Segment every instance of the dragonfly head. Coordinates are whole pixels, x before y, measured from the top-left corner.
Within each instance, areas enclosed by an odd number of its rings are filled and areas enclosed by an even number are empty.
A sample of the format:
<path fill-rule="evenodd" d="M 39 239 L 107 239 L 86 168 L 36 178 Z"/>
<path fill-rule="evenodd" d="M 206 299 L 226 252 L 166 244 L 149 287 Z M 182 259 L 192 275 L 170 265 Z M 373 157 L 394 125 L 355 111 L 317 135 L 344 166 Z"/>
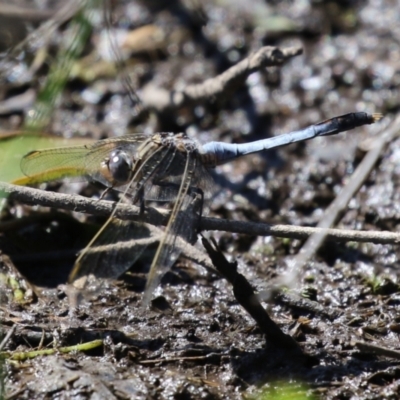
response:
<path fill-rule="evenodd" d="M 133 165 L 131 157 L 129 157 L 127 153 L 121 150 L 115 150 L 110 153 L 110 156 L 108 162 L 108 169 L 114 182 L 121 184 L 127 183 L 130 179 L 132 172 Z"/>

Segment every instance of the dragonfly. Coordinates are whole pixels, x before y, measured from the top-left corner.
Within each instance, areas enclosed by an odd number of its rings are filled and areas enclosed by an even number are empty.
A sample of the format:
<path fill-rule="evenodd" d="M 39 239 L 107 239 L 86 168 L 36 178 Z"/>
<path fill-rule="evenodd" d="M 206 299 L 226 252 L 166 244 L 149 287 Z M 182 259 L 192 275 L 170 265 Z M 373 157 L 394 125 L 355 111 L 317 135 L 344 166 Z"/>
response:
<path fill-rule="evenodd" d="M 46 177 L 50 179 L 79 175 L 101 183 L 109 190 L 113 189 L 120 192 L 134 204 L 139 204 L 142 213 L 148 202 L 170 202 L 172 206 L 168 222 L 160 236 L 158 246 L 152 260 L 143 297 L 143 304 L 148 306 L 153 292 L 166 272 L 170 269 L 180 254 L 182 248 L 176 244 L 178 236 L 187 242 L 193 242 L 196 235 L 196 225 L 201 217 L 203 208 L 203 201 L 210 197 L 213 188 L 210 169 L 243 156 L 294 143 L 319 137 L 333 135 L 379 121 L 383 115 L 361 112 L 354 112 L 329 119 L 300 130 L 248 143 L 239 143 L 209 142 L 201 146 L 185 134 L 161 133 L 150 134 L 138 133 L 102 140 L 89 145 L 31 151 L 21 159 L 21 171 L 33 181 Z M 144 223 L 117 220 L 112 214 L 100 231 L 80 254 L 69 277 L 69 281 L 73 282 L 90 274 L 100 278 L 115 279 L 127 271 L 142 254 L 152 233 Z M 116 241 L 128 245 L 112 246 Z"/>

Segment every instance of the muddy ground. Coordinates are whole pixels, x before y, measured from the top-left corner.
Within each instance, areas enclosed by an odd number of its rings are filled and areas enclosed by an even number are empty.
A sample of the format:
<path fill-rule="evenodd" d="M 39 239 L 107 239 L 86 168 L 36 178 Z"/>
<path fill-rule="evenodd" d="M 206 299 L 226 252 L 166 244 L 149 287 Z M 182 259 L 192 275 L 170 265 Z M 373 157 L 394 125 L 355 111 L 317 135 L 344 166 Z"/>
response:
<path fill-rule="evenodd" d="M 400 296 L 397 245 L 327 241 L 304 267 L 293 288 L 265 306 L 272 319 L 297 341 L 306 357 L 298 357 L 269 344 L 253 319 L 238 305 L 226 280 L 181 257 L 155 292 L 151 309 L 143 310 L 140 306 L 146 277 L 144 264 L 132 268 L 130 274 L 109 283 L 102 291 L 72 311 L 64 286 L 76 252 L 106 219 L 63 211 L 51 214 L 46 207 L 28 207 L 13 200 L 3 211 L 3 222 L 21 221 L 0 235 L 4 276 L 8 276 L 13 263 L 34 287 L 39 297 L 24 289 L 24 280 L 20 278 L 21 292 L 4 283 L 0 316 L 4 335 L 15 326 L 3 350 L 14 351 L 64 347 L 103 338 L 103 345 L 87 352 L 69 352 L 4 363 L 5 398 L 32 399 L 164 399 L 277 398 L 286 381 L 293 384 L 296 398 L 351 399 L 396 399 L 400 397 L 400 359 L 378 355 L 356 345 L 357 341 L 393 349 L 399 349 L 400 317 L 398 311 Z M 125 86 L 106 62 L 88 58 L 78 64 L 52 114 L 46 130 L 54 135 L 95 139 L 117 136 L 130 131 L 186 132 L 202 144 L 208 141 L 245 142 L 294 130 L 325 119 L 353 111 L 380 112 L 386 116 L 382 122 L 335 136 L 293 145 L 238 160 L 213 171 L 216 184 L 208 215 L 227 219 L 314 227 L 398 111 L 400 100 L 400 8 L 396 0 L 368 1 L 251 1 L 244 5 L 238 1 L 175 1 L 164 7 L 160 1 L 113 2 L 112 26 L 134 31 L 140 26 L 152 26 L 135 39 L 123 68 L 140 97 L 150 85 L 172 90 L 215 76 L 263 46 L 302 46 L 305 52 L 279 67 L 261 69 L 220 98 L 144 115 L 132 115 L 133 107 Z M 376 165 L 336 223 L 337 228 L 397 232 L 399 224 L 400 140 L 396 135 L 382 151 Z M 260 293 L 272 280 L 288 270 L 288 263 L 299 251 L 305 241 L 217 232 L 206 232 L 216 239 L 227 258 L 239 261 L 239 270 Z M 29 79 L 12 76 L 0 91 L 3 106 L 14 96 L 37 92 L 48 72 L 48 59 Z M 3 131 L 23 128 L 32 103 L 1 109 L 0 124 Z M 72 184 L 48 184 L 47 189 L 96 197 L 101 191 L 99 185 Z M 94 29 L 83 53 L 91 55 L 105 30 L 102 13 L 93 16 Z M 53 35 L 48 51 L 53 57 L 68 26 L 66 22 Z M 39 21 L 25 18 L 23 26 L 33 29 Z M 32 62 L 33 55 L 26 53 L 19 64 Z M 43 9 L 55 7 L 54 2 L 41 2 Z M 163 33 L 162 40 L 153 40 L 158 28 Z M 14 17 L 12 26 L 21 23 L 21 17 Z"/>

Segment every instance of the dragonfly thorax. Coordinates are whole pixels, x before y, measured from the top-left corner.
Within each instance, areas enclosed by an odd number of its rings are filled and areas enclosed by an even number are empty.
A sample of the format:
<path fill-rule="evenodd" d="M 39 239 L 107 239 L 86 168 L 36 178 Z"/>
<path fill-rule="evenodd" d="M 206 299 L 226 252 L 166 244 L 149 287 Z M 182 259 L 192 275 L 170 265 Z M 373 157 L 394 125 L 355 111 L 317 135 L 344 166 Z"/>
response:
<path fill-rule="evenodd" d="M 153 142 L 159 143 L 162 146 L 168 147 L 172 147 L 176 148 L 179 152 L 184 153 L 189 153 L 196 152 L 198 148 L 197 144 L 194 140 L 190 138 L 184 133 L 178 133 L 178 134 L 162 132 L 163 133 L 158 133 L 154 134 L 152 138 Z"/>
<path fill-rule="evenodd" d="M 131 178 L 133 165 L 131 157 L 125 152 L 121 150 L 115 150 L 110 153 L 110 158 L 106 161 L 106 165 L 108 169 L 112 179 L 115 183 L 124 184 L 128 182 Z"/>

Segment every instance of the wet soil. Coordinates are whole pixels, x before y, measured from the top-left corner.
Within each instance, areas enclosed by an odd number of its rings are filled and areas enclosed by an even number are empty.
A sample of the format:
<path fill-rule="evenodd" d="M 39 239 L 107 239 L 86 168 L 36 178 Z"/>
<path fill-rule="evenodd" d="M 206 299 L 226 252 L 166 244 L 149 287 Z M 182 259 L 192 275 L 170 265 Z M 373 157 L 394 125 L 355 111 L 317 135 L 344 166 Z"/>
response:
<path fill-rule="evenodd" d="M 368 243 L 346 243 L 326 242 L 303 270 L 296 285 L 270 303 L 263 303 L 271 318 L 298 343 L 306 357 L 299 357 L 269 344 L 257 324 L 235 300 L 229 282 L 182 257 L 162 280 L 149 310 L 140 307 L 145 281 L 145 267 L 140 265 L 81 304 L 78 309 L 71 309 L 65 285 L 77 249 L 82 248 L 105 219 L 63 212 L 51 213 L 43 207 L 32 208 L 13 202 L 3 212 L 5 220 L 22 222 L 0 236 L 2 255 L 3 276 L 15 276 L 13 289 L 4 281 L 0 314 L 3 332 L 17 326 L 3 350 L 24 352 L 33 348 L 58 348 L 103 338 L 103 345 L 90 351 L 48 355 L 18 362 L 4 362 L 6 398 L 37 399 L 206 399 L 256 397 L 277 381 L 292 382 L 306 398 L 347 399 L 395 399 L 400 397 L 400 360 L 375 354 L 358 347 L 356 342 L 365 342 L 391 349 L 399 349 L 400 316 L 399 257 L 399 246 Z M 48 131 L 56 135 L 101 139 L 133 131 L 186 132 L 201 144 L 211 140 L 245 142 L 298 129 L 325 119 L 353 111 L 382 112 L 388 117 L 379 124 L 237 160 L 213 171 L 216 184 L 209 215 L 222 218 L 315 227 L 323 212 L 338 195 L 373 142 L 400 107 L 399 27 L 400 11 L 397 1 L 253 1 L 243 4 L 237 1 L 170 2 L 169 7 L 156 2 L 115 2 L 112 17 L 113 26 L 129 31 L 148 24 L 162 29 L 167 39 L 155 45 L 148 38 L 134 47 L 125 67 L 139 96 L 148 84 L 174 89 L 217 75 L 263 45 L 303 46 L 305 52 L 282 66 L 256 72 L 223 98 L 160 113 L 152 112 L 149 119 L 132 115 L 132 103 L 121 80 L 102 71 L 93 81 L 86 76 L 99 69 L 99 61 L 84 67 L 70 80 L 53 114 Z M 376 167 L 349 204 L 336 226 L 344 229 L 397 231 L 400 221 L 399 199 L 400 179 L 399 140 L 397 136 L 383 151 Z M 288 261 L 299 252 L 303 243 L 298 240 L 210 232 L 228 258 L 239 262 L 238 270 L 261 293 L 273 279 L 288 270 Z M 11 84 L 0 90 L 3 100 L 38 87 L 48 70 L 44 65 L 28 82 Z M 71 184 L 51 184 L 46 188 L 97 197 L 101 190 L 97 185 Z M 1 113 L 0 126 L 4 129 L 22 128 L 27 108 Z M 105 29 L 100 12 L 93 17 L 95 28 L 84 54 L 90 55 Z M 48 50 L 55 53 L 59 40 L 56 34 Z M 34 289 L 12 269 L 14 264 Z M 63 26 L 56 32 L 60 36 L 67 27 Z"/>

